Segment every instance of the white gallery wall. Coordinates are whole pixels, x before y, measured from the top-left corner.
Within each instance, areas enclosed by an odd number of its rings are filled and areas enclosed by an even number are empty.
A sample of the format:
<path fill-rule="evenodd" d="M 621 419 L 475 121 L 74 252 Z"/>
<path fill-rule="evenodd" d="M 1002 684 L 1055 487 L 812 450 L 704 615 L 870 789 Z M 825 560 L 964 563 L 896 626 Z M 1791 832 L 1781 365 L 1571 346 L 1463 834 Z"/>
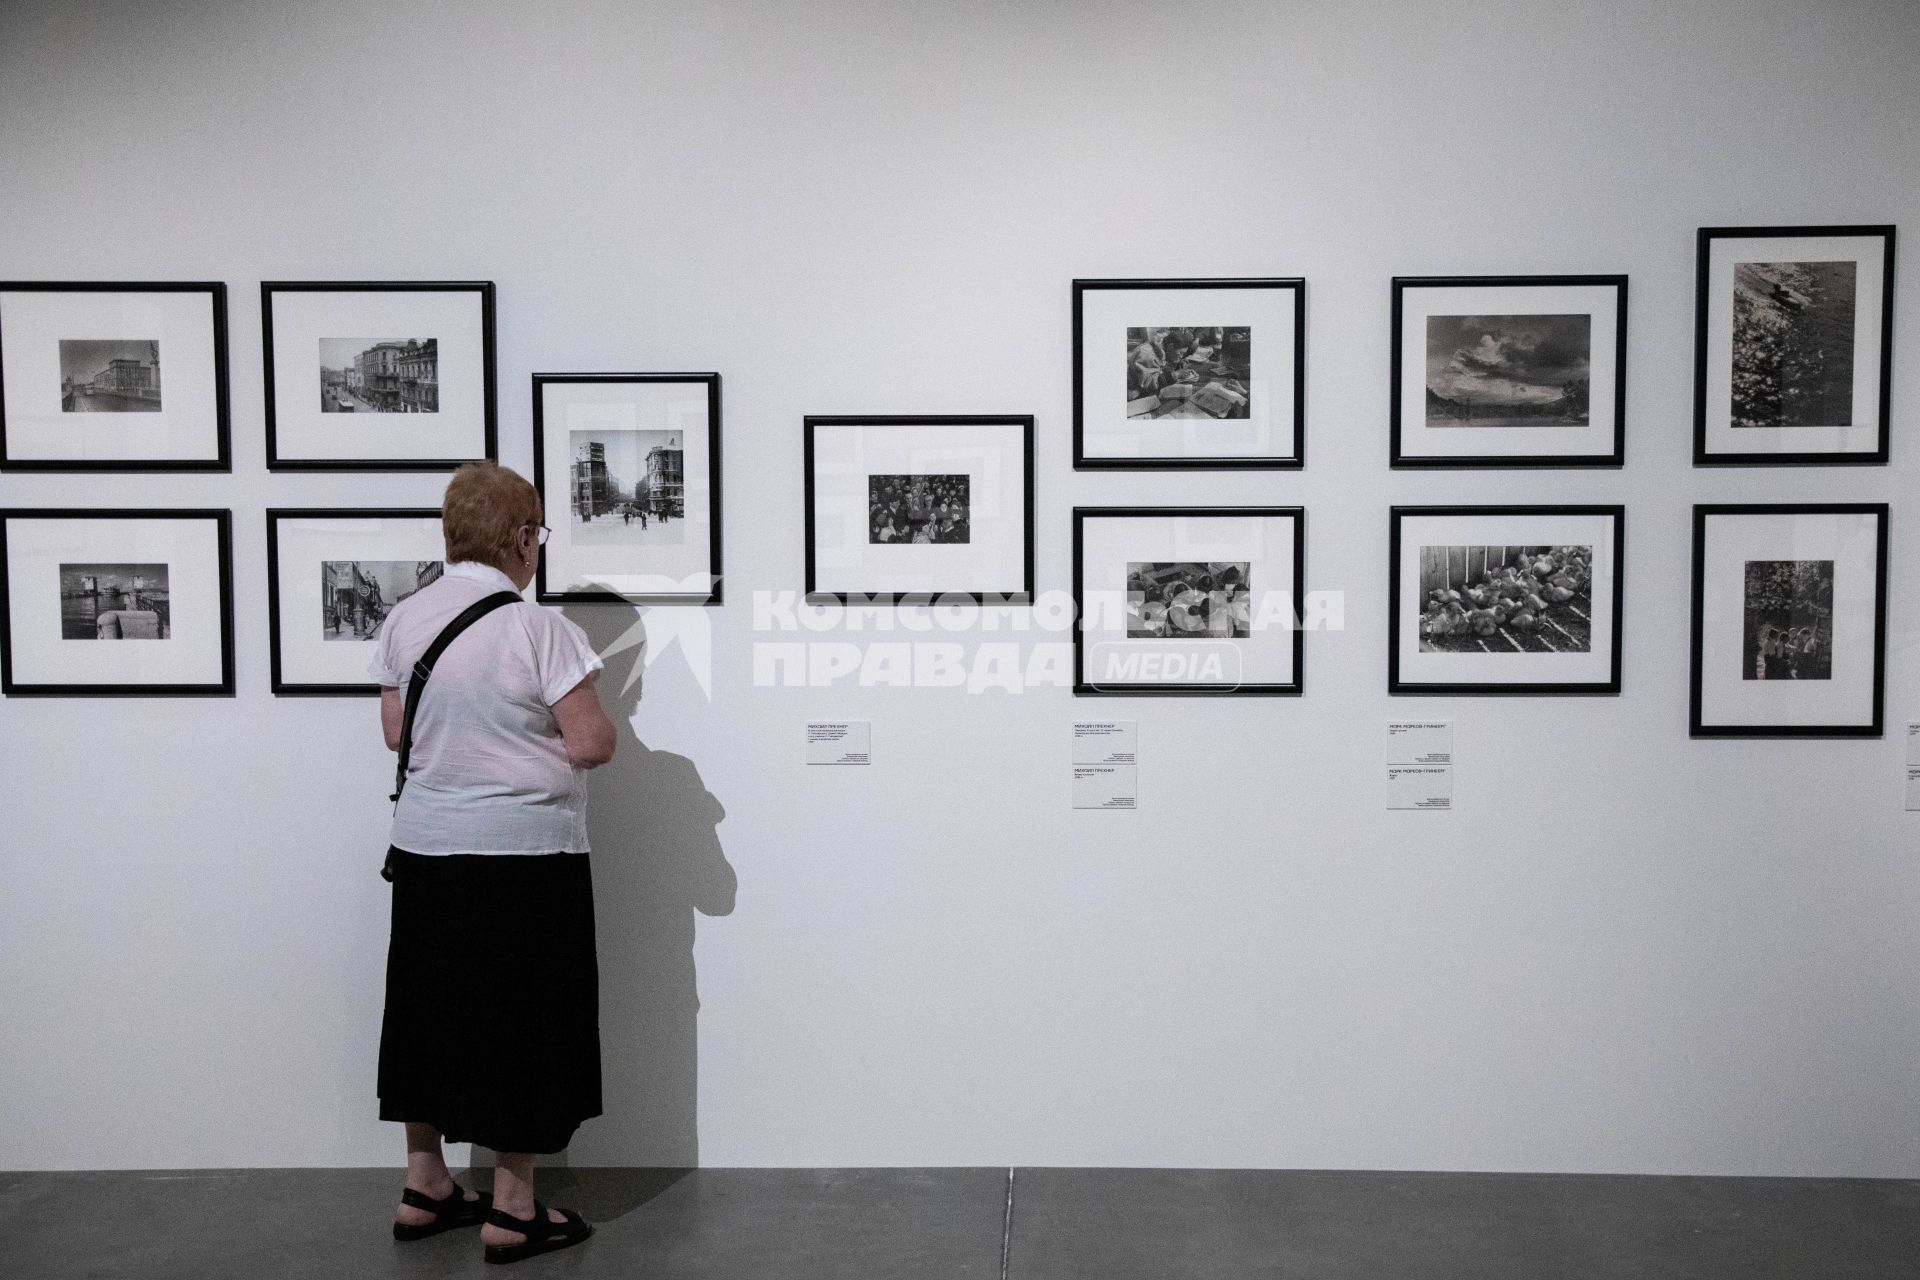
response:
<path fill-rule="evenodd" d="M 228 282 L 235 468 L 231 475 L 0 475 L 0 506 L 215 506 L 234 510 L 239 694 L 235 699 L 0 700 L 0 1168 L 396 1164 L 401 1142 L 373 1102 L 388 892 L 379 879 L 391 769 L 371 701 L 270 696 L 264 508 L 435 505 L 442 475 L 268 473 L 263 466 L 259 281 L 489 278 L 498 283 L 501 461 L 530 468 L 532 370 L 718 370 L 723 374 L 726 606 L 696 614 L 649 669 L 617 762 L 592 779 L 609 1114 L 581 1131 L 574 1164 L 1085 1164 L 1920 1176 L 1920 814 L 1903 813 L 1904 722 L 1920 718 L 1920 288 L 1920 10 L 1909 0 L 1688 0 L 1311 3 L 443 3 L 11 0 L 0 7 L 0 278 Z M 1039 587 L 1066 589 L 1073 504 L 1304 504 L 1309 588 L 1345 592 L 1345 630 L 1308 636 L 1300 699 L 1076 699 L 1066 690 L 756 686 L 757 643 L 1062 640 L 1064 633 L 757 633 L 753 595 L 801 585 L 801 419 L 808 413 L 1036 414 Z M 1891 467 L 1699 470 L 1690 465 L 1693 231 L 1702 224 L 1899 223 Z M 1893 503 L 1886 738 L 1848 741 L 1690 741 L 1686 713 L 1690 504 L 1748 499 Z M 1386 467 L 1390 277 L 1545 272 L 1630 274 L 1627 466 L 1623 471 L 1393 473 Z M 1396 502 L 1625 502 L 1624 692 L 1613 698 L 1393 699 L 1385 693 L 1387 508 Z M 1300 473 L 1074 473 L 1070 467 L 1070 280 L 1080 277 L 1298 275 L 1308 279 L 1307 467 Z M 1452 813 L 1383 810 L 1384 724 L 1409 717 L 1453 720 L 1459 773 Z M 1141 806 L 1131 814 L 1068 808 L 1069 725 L 1100 716 L 1139 721 Z M 871 719 L 871 768 L 806 768 L 804 722 Z M 627 631 L 632 609 L 570 608 L 603 647 Z M 500 1010 L 502 1034 L 539 1034 L 527 1011 Z"/>

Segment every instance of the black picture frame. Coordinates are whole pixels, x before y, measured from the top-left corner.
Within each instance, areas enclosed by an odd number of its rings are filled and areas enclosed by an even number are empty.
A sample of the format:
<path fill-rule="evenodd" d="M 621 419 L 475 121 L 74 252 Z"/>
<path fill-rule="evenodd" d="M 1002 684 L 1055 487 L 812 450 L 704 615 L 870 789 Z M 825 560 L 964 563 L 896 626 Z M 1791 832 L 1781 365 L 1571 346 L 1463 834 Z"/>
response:
<path fill-rule="evenodd" d="M 178 508 L 112 509 L 87 508 L 0 508 L 0 693 L 8 697 L 234 697 L 235 691 L 234 612 L 231 511 L 227 509 Z M 26 519 L 71 520 L 207 520 L 215 523 L 219 586 L 221 679 L 213 684 L 37 684 L 17 682 L 14 676 L 15 643 L 12 630 L 8 536 L 11 522 Z"/>
<path fill-rule="evenodd" d="M 1891 412 L 1896 227 L 1891 224 L 1859 224 L 1855 225 L 1702 227 L 1696 233 L 1695 343 L 1694 360 L 1694 466 L 1871 466 L 1888 464 Z M 1877 337 L 1880 346 L 1878 436 L 1877 447 L 1870 451 L 1836 452 L 1713 452 L 1709 450 L 1709 319 L 1712 246 L 1716 240 L 1794 237 L 1878 237 L 1885 241 L 1885 266 L 1882 283 L 1881 320 Z"/>
<path fill-rule="evenodd" d="M 1482 469 L 1533 469 L 1622 468 L 1625 458 L 1627 383 L 1628 275 L 1617 274 L 1550 274 L 1495 276 L 1394 277 L 1391 286 L 1390 399 L 1390 467 L 1397 469 L 1435 470 Z M 1403 450 L 1403 382 L 1407 355 L 1402 344 L 1405 296 L 1407 289 L 1501 288 L 1610 287 L 1616 290 L 1613 395 L 1614 399 L 1613 448 L 1605 453 L 1554 455 L 1407 455 Z"/>
<path fill-rule="evenodd" d="M 18 458 L 9 454 L 6 414 L 4 361 L 0 359 L 0 472 L 43 473 L 162 473 L 173 472 L 228 473 L 232 472 L 229 360 L 226 285 L 218 281 L 180 282 L 127 281 L 107 282 L 67 281 L 0 281 L 0 292 L 93 293 L 207 293 L 211 312 L 215 407 L 215 457 L 204 459 L 141 459 L 113 460 Z M 5 330 L 4 308 L 0 308 L 0 330 Z"/>
<path fill-rule="evenodd" d="M 540 603 L 610 603 L 653 606 L 718 606 L 723 603 L 722 432 L 721 374 L 714 372 L 537 372 L 531 375 L 533 446 L 533 484 L 546 501 L 544 388 L 549 385 L 576 384 L 682 384 L 705 385 L 708 411 L 708 490 L 710 497 L 709 545 L 711 585 L 708 593 L 648 593 L 624 594 L 608 591 L 551 591 L 547 585 L 547 551 L 543 545 L 536 569 L 535 598 Z"/>
<path fill-rule="evenodd" d="M 1886 503 L 1735 503 L 1727 504 L 1696 504 L 1693 508 L 1689 672 L 1689 736 L 1696 738 L 1881 738 L 1885 731 L 1885 684 L 1890 532 L 1890 506 Z M 1808 725 L 1706 724 L 1704 718 L 1704 675 L 1706 539 L 1708 521 L 1715 516 L 1769 516 L 1868 515 L 1875 517 L 1876 531 L 1873 637 L 1872 709 L 1870 721 L 1864 724 Z"/>
<path fill-rule="evenodd" d="M 977 605 L 1030 605 L 1035 593 L 1035 418 L 1031 415 L 989 414 L 985 415 L 808 415 L 803 422 L 804 599 L 809 603 L 832 603 L 881 606 L 921 606 L 942 602 L 970 602 Z M 816 516 L 815 441 L 819 427 L 897 426 L 924 427 L 1010 426 L 1020 428 L 1024 498 L 1022 514 L 1023 529 L 1022 590 L 1013 594 L 958 589 L 913 593 L 889 592 L 859 593 L 821 591 L 817 589 L 815 520 Z"/>
<path fill-rule="evenodd" d="M 270 676 L 272 695 L 287 697 L 363 697 L 380 695 L 380 686 L 374 682 L 339 684 L 286 681 L 283 676 L 281 607 L 281 586 L 279 568 L 279 522 L 291 519 L 441 519 L 442 511 L 438 508 L 268 508 L 265 513 L 267 564 Z"/>
<path fill-rule="evenodd" d="M 1108 279 L 1100 278 L 1072 280 L 1073 464 L 1074 470 L 1302 470 L 1306 460 L 1306 280 L 1302 277 L 1223 277 L 1215 278 Z M 1292 292 L 1293 350 L 1292 418 L 1294 429 L 1294 449 L 1289 455 L 1268 457 L 1091 457 L 1086 453 L 1084 368 L 1085 362 L 1084 315 L 1085 295 L 1091 291 L 1170 290 L 1288 290 Z"/>
<path fill-rule="evenodd" d="M 1387 671 L 1390 696 L 1543 696 L 1618 696 L 1622 687 L 1626 508 L 1619 504 L 1556 504 L 1393 506 L 1389 511 Z M 1612 566 L 1609 674 L 1604 681 L 1554 682 L 1419 682 L 1403 679 L 1400 660 L 1401 629 L 1405 621 L 1400 603 L 1402 583 L 1400 565 L 1403 542 L 1403 522 L 1407 517 L 1426 518 L 1598 517 L 1612 520 Z"/>
<path fill-rule="evenodd" d="M 1300 613 L 1306 590 L 1306 510 L 1299 506 L 1206 506 L 1198 507 L 1100 506 L 1072 508 L 1072 523 L 1073 695 L 1085 697 L 1147 697 L 1299 696 L 1304 693 L 1304 627 Z M 1295 605 L 1292 640 L 1292 680 L 1284 683 L 1214 685 L 1176 682 L 1150 682 L 1117 686 L 1098 685 L 1085 679 L 1084 526 L 1091 518 L 1290 518 L 1294 524 L 1291 595 Z"/>
<path fill-rule="evenodd" d="M 260 287 L 261 301 L 266 460 L 268 471 L 303 472 L 388 472 L 451 471 L 470 461 L 498 461 L 496 312 L 495 287 L 493 281 L 263 281 Z M 277 427 L 273 317 L 273 298 L 277 293 L 360 293 L 373 292 L 476 292 L 481 300 L 484 451 L 478 457 L 367 459 L 281 457 Z"/>

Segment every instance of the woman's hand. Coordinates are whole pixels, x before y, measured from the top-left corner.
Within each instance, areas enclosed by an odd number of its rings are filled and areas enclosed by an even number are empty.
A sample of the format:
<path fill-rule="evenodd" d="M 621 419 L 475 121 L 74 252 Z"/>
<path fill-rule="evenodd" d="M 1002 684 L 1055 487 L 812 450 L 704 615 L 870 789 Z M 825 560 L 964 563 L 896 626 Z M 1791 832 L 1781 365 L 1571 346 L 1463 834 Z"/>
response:
<path fill-rule="evenodd" d="M 596 673 L 588 676 L 552 706 L 570 761 L 577 769 L 592 769 L 613 760 L 616 747 L 615 731 L 599 700 Z"/>

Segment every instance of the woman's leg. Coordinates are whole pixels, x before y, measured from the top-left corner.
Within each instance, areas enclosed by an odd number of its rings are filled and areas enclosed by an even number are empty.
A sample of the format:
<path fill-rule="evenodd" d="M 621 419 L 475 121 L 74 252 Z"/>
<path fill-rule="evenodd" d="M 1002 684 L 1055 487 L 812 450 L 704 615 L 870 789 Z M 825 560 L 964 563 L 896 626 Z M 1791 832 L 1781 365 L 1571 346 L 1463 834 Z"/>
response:
<path fill-rule="evenodd" d="M 493 1188 L 493 1205 L 497 1209 L 524 1222 L 534 1216 L 534 1167 L 536 1158 L 533 1154 L 498 1152 L 495 1158 L 495 1174 Z M 482 1227 L 482 1240 L 485 1245 L 512 1245 L 524 1242 L 524 1234 L 485 1223 Z M 549 1208 L 548 1219 L 556 1223 L 565 1221 L 561 1214 Z"/>
<path fill-rule="evenodd" d="M 405 1185 L 433 1199 L 443 1199 L 452 1192 L 453 1181 L 445 1163 L 440 1132 L 428 1123 L 408 1122 L 404 1125 L 407 1144 L 407 1175 Z M 396 1208 L 395 1220 L 403 1225 L 418 1226 L 431 1224 L 438 1217 L 433 1212 L 402 1204 Z M 468 1191 L 465 1199 L 476 1199 L 475 1193 Z"/>

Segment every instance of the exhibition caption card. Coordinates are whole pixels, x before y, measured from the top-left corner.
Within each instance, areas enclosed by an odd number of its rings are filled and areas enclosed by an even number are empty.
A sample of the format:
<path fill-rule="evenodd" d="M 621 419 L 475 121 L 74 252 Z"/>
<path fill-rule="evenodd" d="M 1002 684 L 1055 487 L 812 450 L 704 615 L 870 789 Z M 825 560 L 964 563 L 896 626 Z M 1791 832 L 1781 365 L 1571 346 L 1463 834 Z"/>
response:
<path fill-rule="evenodd" d="M 1906 781 L 1906 795 L 1905 808 L 1909 811 L 1920 811 L 1920 721 L 1912 721 L 1907 726 Z"/>
<path fill-rule="evenodd" d="M 811 765 L 870 765 L 870 721 L 849 722 L 808 722 L 806 726 L 806 764 Z"/>
<path fill-rule="evenodd" d="M 1450 810 L 1453 793 L 1452 731 L 1450 722 L 1390 722 L 1387 727 L 1386 808 L 1393 809 Z"/>
<path fill-rule="evenodd" d="M 1137 807 L 1137 721 L 1092 721 L 1073 723 L 1072 807 L 1079 809 L 1133 809 Z"/>

